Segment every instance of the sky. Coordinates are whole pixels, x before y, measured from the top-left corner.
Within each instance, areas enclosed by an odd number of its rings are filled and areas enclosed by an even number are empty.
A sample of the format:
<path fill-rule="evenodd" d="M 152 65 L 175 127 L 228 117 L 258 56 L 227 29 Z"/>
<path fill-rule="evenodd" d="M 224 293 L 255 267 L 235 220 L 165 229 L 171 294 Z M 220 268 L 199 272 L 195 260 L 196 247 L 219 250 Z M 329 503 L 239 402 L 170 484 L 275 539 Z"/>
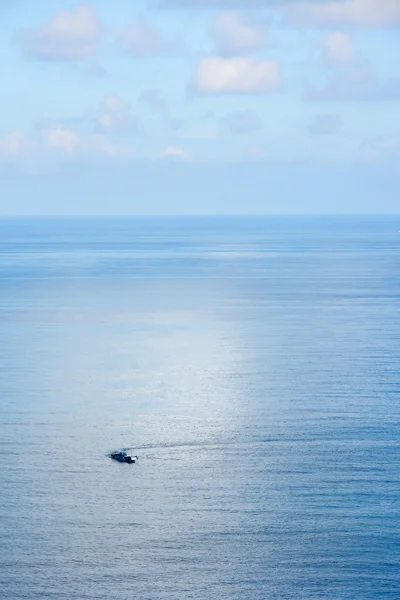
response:
<path fill-rule="evenodd" d="M 0 113 L 0 215 L 215 214 L 285 214 L 400 213 L 400 0 L 128 0 L 79 2 L 67 0 L 0 0 L 0 61 L 2 109 Z"/>

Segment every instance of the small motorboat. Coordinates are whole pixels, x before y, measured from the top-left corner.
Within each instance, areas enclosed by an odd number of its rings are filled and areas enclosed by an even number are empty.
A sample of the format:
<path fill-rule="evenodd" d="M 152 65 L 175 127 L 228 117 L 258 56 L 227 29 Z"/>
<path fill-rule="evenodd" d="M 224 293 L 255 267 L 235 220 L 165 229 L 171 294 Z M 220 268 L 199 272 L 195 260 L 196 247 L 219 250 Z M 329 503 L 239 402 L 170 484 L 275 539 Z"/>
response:
<path fill-rule="evenodd" d="M 125 452 L 114 452 L 110 454 L 111 459 L 121 462 L 131 464 L 135 463 L 139 457 L 135 456 L 129 455 Z"/>

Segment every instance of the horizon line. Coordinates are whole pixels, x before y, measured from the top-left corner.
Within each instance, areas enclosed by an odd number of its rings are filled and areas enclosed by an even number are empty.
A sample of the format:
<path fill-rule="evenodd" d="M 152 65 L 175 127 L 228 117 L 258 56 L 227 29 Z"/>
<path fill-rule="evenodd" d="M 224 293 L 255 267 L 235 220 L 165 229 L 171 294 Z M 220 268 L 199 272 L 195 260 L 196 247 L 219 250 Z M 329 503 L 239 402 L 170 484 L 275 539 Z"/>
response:
<path fill-rule="evenodd" d="M 395 217 L 400 216 L 400 211 L 395 213 L 389 212 L 384 212 L 380 213 L 376 212 L 332 213 L 317 212 L 313 213 L 241 213 L 81 213 L 64 213 L 60 214 L 46 213 L 32 213 L 0 214 L 0 219 L 37 218 L 61 219 L 66 218 L 167 218 L 218 217 L 295 217 L 391 217 Z"/>

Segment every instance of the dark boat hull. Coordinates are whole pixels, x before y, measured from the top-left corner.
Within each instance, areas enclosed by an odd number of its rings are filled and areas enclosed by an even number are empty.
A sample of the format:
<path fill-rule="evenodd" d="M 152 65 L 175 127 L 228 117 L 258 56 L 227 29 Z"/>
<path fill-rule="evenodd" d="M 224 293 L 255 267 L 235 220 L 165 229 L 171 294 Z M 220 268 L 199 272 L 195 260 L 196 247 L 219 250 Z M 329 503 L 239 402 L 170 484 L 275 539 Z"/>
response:
<path fill-rule="evenodd" d="M 118 462 L 124 463 L 133 464 L 136 462 L 136 457 L 129 456 L 124 453 L 113 453 L 115 454 L 111 454 L 111 459 L 115 460 Z"/>

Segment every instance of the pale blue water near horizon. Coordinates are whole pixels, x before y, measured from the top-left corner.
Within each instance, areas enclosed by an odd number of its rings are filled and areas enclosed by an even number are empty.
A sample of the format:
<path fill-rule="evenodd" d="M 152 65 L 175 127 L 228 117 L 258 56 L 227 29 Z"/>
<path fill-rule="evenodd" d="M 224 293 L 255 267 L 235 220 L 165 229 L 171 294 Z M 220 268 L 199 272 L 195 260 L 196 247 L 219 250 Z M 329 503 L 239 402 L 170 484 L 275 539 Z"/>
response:
<path fill-rule="evenodd" d="M 396 600 L 400 597 L 399 429 L 400 295 L 400 217 L 247 217 L 0 219 L 0 499 L 0 597 L 9 600 L 59 599 L 222 600 Z M 137 465 L 114 464 L 107 456 L 111 449 L 132 448 L 141 456 Z"/>

